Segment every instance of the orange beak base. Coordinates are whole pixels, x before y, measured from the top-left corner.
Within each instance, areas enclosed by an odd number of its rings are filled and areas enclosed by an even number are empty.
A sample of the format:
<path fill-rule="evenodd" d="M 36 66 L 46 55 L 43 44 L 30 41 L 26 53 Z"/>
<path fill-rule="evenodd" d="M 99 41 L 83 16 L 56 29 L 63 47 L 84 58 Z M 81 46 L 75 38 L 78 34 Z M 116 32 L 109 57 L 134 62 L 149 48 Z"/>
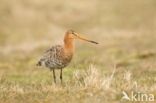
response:
<path fill-rule="evenodd" d="M 77 38 L 91 43 L 98 44 L 100 43 L 90 40 L 89 40 L 83 37 L 77 35 Z"/>

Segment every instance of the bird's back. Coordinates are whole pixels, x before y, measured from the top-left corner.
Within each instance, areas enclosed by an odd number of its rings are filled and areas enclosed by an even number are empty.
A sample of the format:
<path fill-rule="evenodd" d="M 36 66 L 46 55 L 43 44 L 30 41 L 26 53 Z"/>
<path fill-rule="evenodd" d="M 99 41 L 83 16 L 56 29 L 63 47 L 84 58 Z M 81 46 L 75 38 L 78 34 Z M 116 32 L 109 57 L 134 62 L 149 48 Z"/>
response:
<path fill-rule="evenodd" d="M 47 67 L 51 69 L 60 69 L 66 67 L 68 65 L 72 58 L 72 54 L 70 55 L 65 56 L 67 55 L 65 54 L 63 46 L 59 45 L 55 45 L 57 46 L 54 46 L 49 49 L 45 52 L 41 58 L 38 63 L 39 66 L 43 66 Z"/>

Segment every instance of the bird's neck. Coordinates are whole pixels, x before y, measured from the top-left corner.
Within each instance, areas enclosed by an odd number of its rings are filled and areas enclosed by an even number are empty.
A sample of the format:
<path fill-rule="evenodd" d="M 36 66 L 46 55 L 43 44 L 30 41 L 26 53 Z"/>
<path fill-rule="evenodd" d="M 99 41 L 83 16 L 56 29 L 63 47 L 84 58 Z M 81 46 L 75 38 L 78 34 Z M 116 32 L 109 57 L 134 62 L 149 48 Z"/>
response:
<path fill-rule="evenodd" d="M 64 42 L 64 47 L 65 51 L 69 53 L 73 53 L 74 51 L 74 47 L 75 49 L 74 44 L 74 40 L 72 39 L 65 39 Z"/>

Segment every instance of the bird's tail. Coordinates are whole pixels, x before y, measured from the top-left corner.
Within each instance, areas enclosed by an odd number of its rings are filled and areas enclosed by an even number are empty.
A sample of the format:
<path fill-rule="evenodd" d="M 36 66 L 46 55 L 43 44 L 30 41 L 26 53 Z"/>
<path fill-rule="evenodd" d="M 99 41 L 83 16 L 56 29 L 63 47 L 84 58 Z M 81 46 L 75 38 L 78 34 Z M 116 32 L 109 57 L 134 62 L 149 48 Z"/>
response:
<path fill-rule="evenodd" d="M 40 60 L 36 65 L 37 66 L 41 66 L 42 64 Z"/>

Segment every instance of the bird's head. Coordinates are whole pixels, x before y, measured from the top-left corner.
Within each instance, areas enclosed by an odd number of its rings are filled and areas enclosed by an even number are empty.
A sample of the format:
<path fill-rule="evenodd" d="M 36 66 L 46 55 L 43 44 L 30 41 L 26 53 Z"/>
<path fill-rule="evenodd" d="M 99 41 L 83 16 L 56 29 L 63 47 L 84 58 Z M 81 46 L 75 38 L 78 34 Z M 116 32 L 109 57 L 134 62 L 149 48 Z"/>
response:
<path fill-rule="evenodd" d="M 70 40 L 68 39 L 72 40 L 70 39 L 74 40 L 72 39 L 78 39 L 92 43 L 97 44 L 99 44 L 97 42 L 84 38 L 86 37 L 79 36 L 81 35 L 72 30 L 69 30 L 66 32 L 65 39 Z"/>

